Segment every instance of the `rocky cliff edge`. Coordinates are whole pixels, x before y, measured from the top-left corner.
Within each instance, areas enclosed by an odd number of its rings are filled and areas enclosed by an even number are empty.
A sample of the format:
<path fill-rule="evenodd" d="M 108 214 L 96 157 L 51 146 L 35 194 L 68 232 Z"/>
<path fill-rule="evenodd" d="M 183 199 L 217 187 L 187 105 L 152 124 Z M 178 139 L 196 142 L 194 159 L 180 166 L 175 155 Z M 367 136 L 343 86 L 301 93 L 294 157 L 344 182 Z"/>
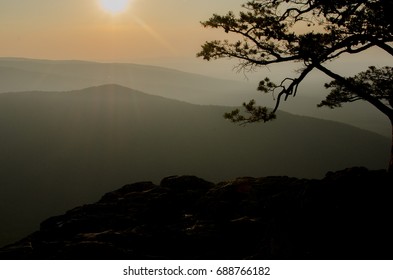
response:
<path fill-rule="evenodd" d="M 159 185 L 148 182 L 135 183 L 106 194 L 96 203 L 81 206 L 67 212 L 63 215 L 50 218 L 41 223 L 40 230 L 18 242 L 0 249 L 0 259 L 210 259 L 393 259 L 393 231 L 391 225 L 393 211 L 392 180 L 385 171 L 370 171 L 364 168 L 352 168 L 336 172 L 329 172 L 322 181 L 286 177 L 240 178 L 215 184 L 193 176 L 174 176 L 163 179 Z"/>

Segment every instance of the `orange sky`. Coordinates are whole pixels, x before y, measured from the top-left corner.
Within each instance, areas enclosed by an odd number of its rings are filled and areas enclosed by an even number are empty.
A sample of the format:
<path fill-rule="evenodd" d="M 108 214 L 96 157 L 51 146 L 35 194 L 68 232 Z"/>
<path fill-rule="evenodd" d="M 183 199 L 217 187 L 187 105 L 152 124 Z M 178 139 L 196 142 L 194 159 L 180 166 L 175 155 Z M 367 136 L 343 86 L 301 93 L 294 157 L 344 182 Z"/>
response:
<path fill-rule="evenodd" d="M 42 0 L 0 0 L 0 31 L 1 37 L 0 56 L 16 56 L 58 59 L 72 59 L 105 60 L 115 61 L 148 58 L 194 56 L 203 42 L 209 39 L 209 33 L 201 27 L 199 21 L 207 19 L 214 12 L 225 12 L 231 9 L 240 7 L 243 0 L 190 1 L 186 0 L 131 0 L 127 11 L 114 15 L 102 9 L 98 0 L 70 0 L 64 1 Z"/>
<path fill-rule="evenodd" d="M 99 0 L 68 0 L 64 1 L 44 0 L 0 0 L 0 57 L 20 57 L 54 59 L 70 59 L 117 62 L 130 62 L 161 65 L 193 72 L 201 72 L 209 74 L 225 70 L 225 75 L 232 71 L 232 67 L 237 61 L 205 62 L 195 57 L 201 46 L 206 40 L 216 39 L 225 35 L 222 31 L 214 31 L 202 28 L 200 21 L 206 20 L 214 13 L 223 14 L 230 10 L 239 10 L 241 5 L 247 0 L 129 0 L 129 8 L 122 13 L 112 14 L 104 10 L 100 5 Z M 379 57 L 379 53 L 374 51 L 373 56 L 372 61 Z M 364 55 L 360 60 L 368 60 Z M 381 64 L 386 58 L 381 56 Z M 358 58 L 351 61 L 358 63 Z"/>

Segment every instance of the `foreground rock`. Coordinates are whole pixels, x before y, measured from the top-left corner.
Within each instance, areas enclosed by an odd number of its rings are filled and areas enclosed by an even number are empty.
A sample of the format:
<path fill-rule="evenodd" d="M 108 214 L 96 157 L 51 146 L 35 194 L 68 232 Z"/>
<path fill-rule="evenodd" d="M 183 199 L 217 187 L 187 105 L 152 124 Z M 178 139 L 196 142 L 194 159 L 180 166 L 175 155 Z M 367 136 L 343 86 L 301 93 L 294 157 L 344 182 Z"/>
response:
<path fill-rule="evenodd" d="M 352 168 L 340 172 L 328 173 L 323 180 L 310 180 L 285 177 L 241 178 L 231 181 L 214 184 L 192 176 L 170 177 L 163 179 L 159 186 L 149 182 L 136 183 L 106 194 L 96 203 L 75 208 L 60 216 L 50 218 L 42 223 L 39 231 L 16 243 L 0 249 L 0 258 L 5 259 L 393 259 L 393 232 L 391 225 L 393 210 L 391 181 L 385 171 L 369 171 L 363 168 Z"/>

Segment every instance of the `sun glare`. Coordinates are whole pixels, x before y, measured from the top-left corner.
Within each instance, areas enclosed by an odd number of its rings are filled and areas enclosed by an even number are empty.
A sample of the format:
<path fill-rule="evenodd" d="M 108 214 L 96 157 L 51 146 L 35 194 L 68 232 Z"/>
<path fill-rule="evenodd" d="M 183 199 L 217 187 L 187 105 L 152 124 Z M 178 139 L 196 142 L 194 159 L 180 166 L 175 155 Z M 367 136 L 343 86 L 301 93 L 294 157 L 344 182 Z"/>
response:
<path fill-rule="evenodd" d="M 126 10 L 128 7 L 130 3 L 130 0 L 100 0 L 100 4 L 103 9 L 108 12 L 115 14 L 120 13 Z"/>

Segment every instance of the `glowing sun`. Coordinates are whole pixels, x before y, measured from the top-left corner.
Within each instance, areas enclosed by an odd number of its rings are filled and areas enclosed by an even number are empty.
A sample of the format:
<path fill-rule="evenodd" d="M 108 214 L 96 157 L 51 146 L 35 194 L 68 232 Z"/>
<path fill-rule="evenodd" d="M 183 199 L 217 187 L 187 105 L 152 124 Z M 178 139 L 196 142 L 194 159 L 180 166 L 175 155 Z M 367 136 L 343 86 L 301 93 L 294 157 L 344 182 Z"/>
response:
<path fill-rule="evenodd" d="M 112 13 L 119 13 L 124 11 L 128 8 L 130 0 L 99 0 L 101 7 L 106 11 Z"/>

